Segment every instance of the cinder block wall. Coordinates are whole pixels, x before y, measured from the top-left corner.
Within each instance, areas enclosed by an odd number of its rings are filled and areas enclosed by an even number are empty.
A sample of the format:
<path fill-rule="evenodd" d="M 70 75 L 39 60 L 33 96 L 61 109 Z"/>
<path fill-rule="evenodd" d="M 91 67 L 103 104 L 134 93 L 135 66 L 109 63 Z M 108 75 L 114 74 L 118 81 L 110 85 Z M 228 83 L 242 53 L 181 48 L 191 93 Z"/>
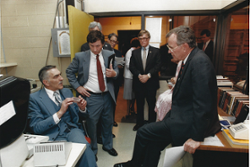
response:
<path fill-rule="evenodd" d="M 7 68 L 8 75 L 12 75 L 25 78 L 31 78 L 38 79 L 38 76 L 37 76 L 39 69 L 45 65 L 48 51 L 51 34 L 51 28 L 53 28 L 54 17 L 56 12 L 57 0 L 0 0 L 1 6 L 1 24 L 4 47 L 5 51 L 5 55 L 7 63 L 16 62 L 18 65 L 15 67 L 11 67 Z M 54 58 L 52 48 L 50 48 L 49 56 L 48 60 L 48 64 L 56 65 L 61 72 L 64 79 L 64 84 L 68 84 L 66 76 L 65 71 L 68 66 L 70 62 L 70 58 Z M 7 72 L 2 68 L 0 73 L 4 74 Z M 3 63 L 3 52 L 1 55 L 1 63 Z M 2 51 L 2 45 L 1 48 Z"/>

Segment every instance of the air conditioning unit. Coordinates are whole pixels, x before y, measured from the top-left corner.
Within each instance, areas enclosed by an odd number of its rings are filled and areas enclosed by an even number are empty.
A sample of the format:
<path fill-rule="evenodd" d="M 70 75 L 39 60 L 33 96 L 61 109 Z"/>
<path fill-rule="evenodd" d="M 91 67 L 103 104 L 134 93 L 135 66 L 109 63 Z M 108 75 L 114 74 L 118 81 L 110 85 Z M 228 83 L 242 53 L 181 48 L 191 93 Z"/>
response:
<path fill-rule="evenodd" d="M 33 149 L 34 151 L 34 165 L 37 166 L 46 166 L 61 165 L 65 165 L 67 162 L 70 152 L 72 148 L 72 143 L 70 142 L 43 142 L 45 143 L 35 144 Z"/>

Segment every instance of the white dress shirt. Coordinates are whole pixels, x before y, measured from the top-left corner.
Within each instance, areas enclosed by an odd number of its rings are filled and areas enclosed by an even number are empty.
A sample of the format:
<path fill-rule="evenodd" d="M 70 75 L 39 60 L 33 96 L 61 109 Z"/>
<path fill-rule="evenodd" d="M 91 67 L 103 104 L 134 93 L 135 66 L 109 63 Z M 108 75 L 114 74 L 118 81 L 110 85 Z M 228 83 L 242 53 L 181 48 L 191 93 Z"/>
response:
<path fill-rule="evenodd" d="M 147 58 L 149 50 L 149 45 L 145 47 L 142 47 L 141 48 L 141 58 L 143 63 L 143 56 L 144 48 L 146 49 L 146 60 L 147 62 Z M 149 78 L 151 78 L 151 74 L 149 73 L 147 74 Z M 146 69 L 146 65 L 145 63 L 145 67 Z M 140 73 L 139 75 L 141 75 Z"/>
<path fill-rule="evenodd" d="M 95 54 L 91 52 L 90 58 L 89 75 L 88 81 L 83 86 L 83 87 L 89 90 L 94 93 L 102 93 L 102 92 L 99 87 L 98 76 L 97 71 L 96 60 L 96 56 Z M 102 52 L 99 53 L 99 58 L 102 69 L 104 79 L 105 87 L 105 88 L 104 92 L 108 91 L 106 80 L 106 75 L 105 73 L 106 69 L 104 65 L 104 59 L 102 55 Z"/>

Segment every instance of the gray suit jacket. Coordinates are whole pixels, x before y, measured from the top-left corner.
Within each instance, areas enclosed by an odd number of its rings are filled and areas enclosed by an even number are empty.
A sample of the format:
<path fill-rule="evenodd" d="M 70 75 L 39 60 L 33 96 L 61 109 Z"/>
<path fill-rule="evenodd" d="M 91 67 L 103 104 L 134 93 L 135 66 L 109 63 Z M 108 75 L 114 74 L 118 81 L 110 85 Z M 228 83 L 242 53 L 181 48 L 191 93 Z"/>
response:
<path fill-rule="evenodd" d="M 90 59 L 91 54 L 89 49 L 88 51 L 76 53 L 74 58 L 69 66 L 66 70 L 67 77 L 70 83 L 74 89 L 76 89 L 80 86 L 82 86 L 87 82 L 89 77 Z M 117 74 L 116 77 L 112 78 L 106 78 L 108 90 L 114 101 L 115 103 L 116 101 L 114 92 L 114 88 L 113 79 L 116 79 L 119 73 L 119 71 L 116 63 L 115 61 L 113 69 L 115 70 Z M 106 68 L 110 68 L 108 66 L 108 57 L 115 53 L 113 51 L 103 50 L 102 49 L 102 54 L 104 59 L 104 63 Z M 78 73 L 78 77 L 76 77 L 75 73 Z"/>
<path fill-rule="evenodd" d="M 30 95 L 29 104 L 29 112 L 28 117 L 30 122 L 29 126 L 34 132 L 36 134 L 49 136 L 50 140 L 55 140 L 60 131 L 60 124 L 56 124 L 54 121 L 53 116 L 57 111 L 56 111 L 53 103 L 54 103 L 49 97 L 46 92 L 44 88 L 37 92 L 33 93 Z M 80 128 L 81 130 L 81 124 L 78 123 L 79 119 L 79 116 L 84 113 L 79 112 L 78 106 L 74 103 L 73 104 L 69 106 L 70 115 L 71 115 L 72 122 L 68 122 L 68 124 L 74 127 L 76 126 Z M 63 98 L 73 97 L 73 96 L 72 92 L 68 89 L 64 88 L 64 89 L 60 90 L 61 95 L 65 97 Z"/>

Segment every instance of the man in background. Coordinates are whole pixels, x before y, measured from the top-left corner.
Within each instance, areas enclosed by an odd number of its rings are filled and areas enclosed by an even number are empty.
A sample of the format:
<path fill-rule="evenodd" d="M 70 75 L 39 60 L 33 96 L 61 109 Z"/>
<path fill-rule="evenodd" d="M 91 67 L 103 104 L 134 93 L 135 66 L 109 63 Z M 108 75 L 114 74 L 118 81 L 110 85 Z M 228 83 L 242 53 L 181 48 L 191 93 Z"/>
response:
<path fill-rule="evenodd" d="M 123 62 L 120 64 L 117 64 L 119 70 L 119 74 L 116 80 L 114 80 L 114 84 L 115 96 L 117 100 L 117 98 L 120 86 L 122 85 L 123 79 L 123 72 L 124 68 L 123 67 L 124 63 Z M 117 59 L 121 58 L 123 59 L 122 57 L 122 53 L 118 50 L 114 49 L 116 45 L 118 42 L 118 36 L 114 33 L 112 33 L 108 35 L 108 39 L 107 42 L 108 42 L 115 53 L 115 58 Z M 115 116 L 116 104 L 114 107 L 114 112 L 113 117 L 114 115 L 114 121 L 113 126 L 117 127 L 118 125 L 116 121 L 115 120 Z M 116 62 L 118 63 L 118 61 Z"/>
<path fill-rule="evenodd" d="M 90 32 L 87 37 L 87 41 L 89 45 L 90 50 L 83 52 L 76 53 L 74 58 L 69 66 L 66 70 L 67 77 L 70 83 L 74 89 L 86 99 L 87 103 L 88 113 L 88 117 L 86 121 L 88 133 L 91 139 L 91 145 L 94 152 L 96 155 L 98 150 L 97 143 L 97 135 L 96 130 L 98 121 L 101 120 L 102 130 L 101 132 L 102 136 L 103 146 L 103 150 L 108 152 L 111 156 L 116 156 L 118 155 L 116 151 L 113 147 L 113 138 L 112 134 L 113 122 L 113 106 L 116 102 L 114 91 L 113 80 L 117 77 L 119 72 L 115 60 L 113 65 L 111 62 L 109 65 L 109 58 L 114 52 L 102 49 L 104 42 L 104 35 L 99 31 L 95 30 Z M 78 77 L 76 77 L 75 73 L 78 73 Z"/>
<path fill-rule="evenodd" d="M 80 123 L 78 123 L 80 115 L 81 116 L 86 112 L 86 107 L 87 103 L 84 99 L 79 96 L 79 101 L 74 101 L 72 92 L 68 89 L 63 87 L 63 78 L 60 71 L 54 66 L 49 65 L 42 68 L 39 72 L 39 78 L 41 82 L 44 86 L 40 91 L 30 94 L 29 107 L 29 115 L 28 115 L 30 122 L 29 126 L 35 134 L 49 136 L 49 141 L 60 141 L 65 140 L 69 142 L 81 143 L 86 144 L 86 149 L 84 153 L 78 162 L 77 166 L 82 167 L 90 167 L 97 166 L 95 157 L 94 153 L 91 148 L 90 144 L 86 141 L 85 137 L 84 132 Z"/>
<path fill-rule="evenodd" d="M 199 43 L 198 46 L 201 50 L 203 50 L 210 59 L 213 64 L 214 59 L 213 61 L 214 57 L 213 59 L 213 45 L 214 45 L 212 40 L 210 38 L 211 33 L 210 32 L 208 29 L 204 29 L 203 31 L 202 29 L 201 35 L 200 33 L 201 37 L 202 43 Z"/>
<path fill-rule="evenodd" d="M 90 23 L 89 26 L 89 32 L 96 30 L 102 32 L 102 27 L 100 23 L 95 21 L 94 21 Z M 81 52 L 86 51 L 90 49 L 89 45 L 87 42 L 81 46 Z M 112 49 L 109 43 L 105 42 L 103 46 L 103 49 L 110 50 L 112 51 Z"/>
<path fill-rule="evenodd" d="M 150 33 L 146 30 L 141 30 L 138 35 L 138 37 L 141 47 L 140 49 L 136 49 L 132 51 L 132 55 L 130 61 L 129 69 L 133 75 L 133 88 L 135 92 L 135 96 L 137 107 L 137 115 L 136 124 L 133 129 L 135 131 L 139 129 L 144 123 L 144 109 L 145 99 L 147 100 L 149 112 L 148 110 L 148 122 L 156 122 L 156 114 L 154 110 L 155 106 L 157 89 L 159 88 L 159 78 L 158 73 L 160 69 L 161 65 L 161 58 L 159 49 L 149 45 L 150 37 Z"/>

